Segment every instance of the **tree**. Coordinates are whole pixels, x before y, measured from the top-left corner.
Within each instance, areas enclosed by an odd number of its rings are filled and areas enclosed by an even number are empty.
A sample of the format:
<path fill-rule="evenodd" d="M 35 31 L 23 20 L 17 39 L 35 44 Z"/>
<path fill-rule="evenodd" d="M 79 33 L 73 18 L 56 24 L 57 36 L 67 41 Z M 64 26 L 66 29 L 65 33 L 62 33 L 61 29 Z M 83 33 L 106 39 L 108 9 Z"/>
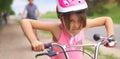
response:
<path fill-rule="evenodd" d="M 89 8 L 88 9 L 88 14 L 87 12 L 88 16 L 93 16 L 95 12 L 96 13 L 101 14 L 107 13 L 108 10 L 102 6 L 108 2 L 108 0 L 86 0 L 88 4 Z"/>
<path fill-rule="evenodd" d="M 117 0 L 117 5 L 120 6 L 120 0 Z"/>
<path fill-rule="evenodd" d="M 0 28 L 2 24 L 2 19 L 1 21 L 2 16 L 2 12 L 6 11 L 6 9 L 9 13 L 10 12 L 12 11 L 11 6 L 11 5 L 13 1 L 14 0 L 0 0 Z"/>
<path fill-rule="evenodd" d="M 8 10 L 8 13 L 11 9 L 11 5 L 13 1 L 14 0 L 0 0 L 0 15 L 4 10 Z"/>

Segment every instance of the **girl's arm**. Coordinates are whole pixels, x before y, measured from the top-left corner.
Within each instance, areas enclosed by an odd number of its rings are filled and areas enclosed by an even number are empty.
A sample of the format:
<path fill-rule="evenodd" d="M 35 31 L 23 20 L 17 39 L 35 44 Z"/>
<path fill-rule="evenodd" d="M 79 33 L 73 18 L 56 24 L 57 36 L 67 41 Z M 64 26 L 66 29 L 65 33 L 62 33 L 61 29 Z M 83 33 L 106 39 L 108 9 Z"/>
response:
<path fill-rule="evenodd" d="M 31 43 L 31 45 L 34 50 L 35 51 L 39 51 L 44 50 L 44 48 L 43 44 L 39 41 L 37 39 L 33 31 L 33 29 L 37 29 L 46 30 L 52 32 L 54 34 L 58 33 L 59 30 L 58 24 L 57 26 L 56 23 L 45 22 L 41 22 L 36 20 L 25 19 L 21 21 L 21 25 L 22 29 L 30 43 Z M 57 30 L 58 30 L 58 31 L 54 31 Z"/>
<path fill-rule="evenodd" d="M 107 31 L 107 36 L 115 35 L 114 34 L 114 26 L 111 18 L 109 17 L 98 17 L 100 18 L 90 19 L 92 20 L 87 20 L 87 28 L 95 27 L 100 26 L 105 26 L 105 27 Z"/>
<path fill-rule="evenodd" d="M 100 18 L 96 18 L 92 20 L 92 19 L 87 21 L 87 26 L 85 27 L 89 28 L 99 26 L 105 26 L 105 27 L 107 31 L 107 36 L 110 37 L 111 35 L 113 40 L 114 38 L 114 26 L 111 18 L 109 17 L 98 17 Z M 106 47 L 115 47 L 117 43 L 116 40 L 113 46 L 110 46 L 105 44 Z"/>

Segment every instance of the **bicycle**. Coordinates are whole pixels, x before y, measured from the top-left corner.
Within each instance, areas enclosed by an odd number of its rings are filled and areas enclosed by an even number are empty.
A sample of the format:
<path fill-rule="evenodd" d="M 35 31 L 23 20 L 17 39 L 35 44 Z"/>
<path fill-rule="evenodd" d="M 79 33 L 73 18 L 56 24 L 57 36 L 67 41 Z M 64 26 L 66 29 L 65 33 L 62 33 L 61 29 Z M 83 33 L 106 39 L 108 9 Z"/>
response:
<path fill-rule="evenodd" d="M 46 55 L 50 57 L 57 55 L 61 53 L 64 53 L 66 59 L 70 59 L 69 54 L 68 56 L 67 52 L 78 51 L 82 52 L 86 54 L 93 59 L 98 59 L 98 53 L 100 45 L 103 44 L 113 46 L 111 45 L 115 44 L 115 40 L 114 40 L 110 37 L 103 37 L 98 34 L 95 34 L 93 37 L 96 42 L 97 40 L 97 43 L 95 44 L 90 44 L 76 45 L 65 46 L 67 45 L 61 45 L 57 43 L 52 43 L 44 44 L 44 45 L 47 50 L 47 52 L 38 54 L 37 53 L 35 57 L 37 58 L 39 56 Z M 81 50 L 72 50 L 66 51 L 66 48 L 73 47 L 81 47 L 82 46 L 94 46 L 95 50 L 94 52 L 94 56 L 93 56 L 86 52 Z M 54 52 L 52 48 L 53 46 L 57 46 L 61 48 L 63 52 Z"/>

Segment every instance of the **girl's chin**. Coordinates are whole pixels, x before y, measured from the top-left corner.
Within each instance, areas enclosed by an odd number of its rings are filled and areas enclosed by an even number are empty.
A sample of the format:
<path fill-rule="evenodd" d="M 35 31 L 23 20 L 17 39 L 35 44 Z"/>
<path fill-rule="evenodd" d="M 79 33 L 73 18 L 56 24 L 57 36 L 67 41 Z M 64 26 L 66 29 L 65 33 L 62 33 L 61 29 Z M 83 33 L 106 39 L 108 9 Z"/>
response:
<path fill-rule="evenodd" d="M 79 33 L 79 31 L 74 31 L 70 32 L 71 34 L 75 35 Z"/>

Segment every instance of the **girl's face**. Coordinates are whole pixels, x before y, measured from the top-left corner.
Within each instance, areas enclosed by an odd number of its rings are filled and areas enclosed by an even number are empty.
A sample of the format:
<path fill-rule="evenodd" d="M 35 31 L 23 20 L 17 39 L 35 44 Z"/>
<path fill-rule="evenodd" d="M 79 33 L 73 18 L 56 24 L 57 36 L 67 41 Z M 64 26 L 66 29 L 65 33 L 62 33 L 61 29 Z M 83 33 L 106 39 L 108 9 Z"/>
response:
<path fill-rule="evenodd" d="M 63 13 L 59 14 L 59 19 L 60 17 L 61 21 L 68 32 L 72 33 L 74 35 L 79 33 L 82 28 L 86 27 L 86 9 L 81 11 L 75 12 L 70 13 L 62 14 Z"/>
<path fill-rule="evenodd" d="M 70 20 L 69 24 L 70 22 L 69 27 L 70 27 L 68 31 L 73 34 L 75 35 L 75 34 L 79 33 L 81 28 L 80 29 L 81 25 L 80 27 L 80 21 L 76 13 L 73 13 L 71 14 L 70 15 L 69 21 Z"/>

